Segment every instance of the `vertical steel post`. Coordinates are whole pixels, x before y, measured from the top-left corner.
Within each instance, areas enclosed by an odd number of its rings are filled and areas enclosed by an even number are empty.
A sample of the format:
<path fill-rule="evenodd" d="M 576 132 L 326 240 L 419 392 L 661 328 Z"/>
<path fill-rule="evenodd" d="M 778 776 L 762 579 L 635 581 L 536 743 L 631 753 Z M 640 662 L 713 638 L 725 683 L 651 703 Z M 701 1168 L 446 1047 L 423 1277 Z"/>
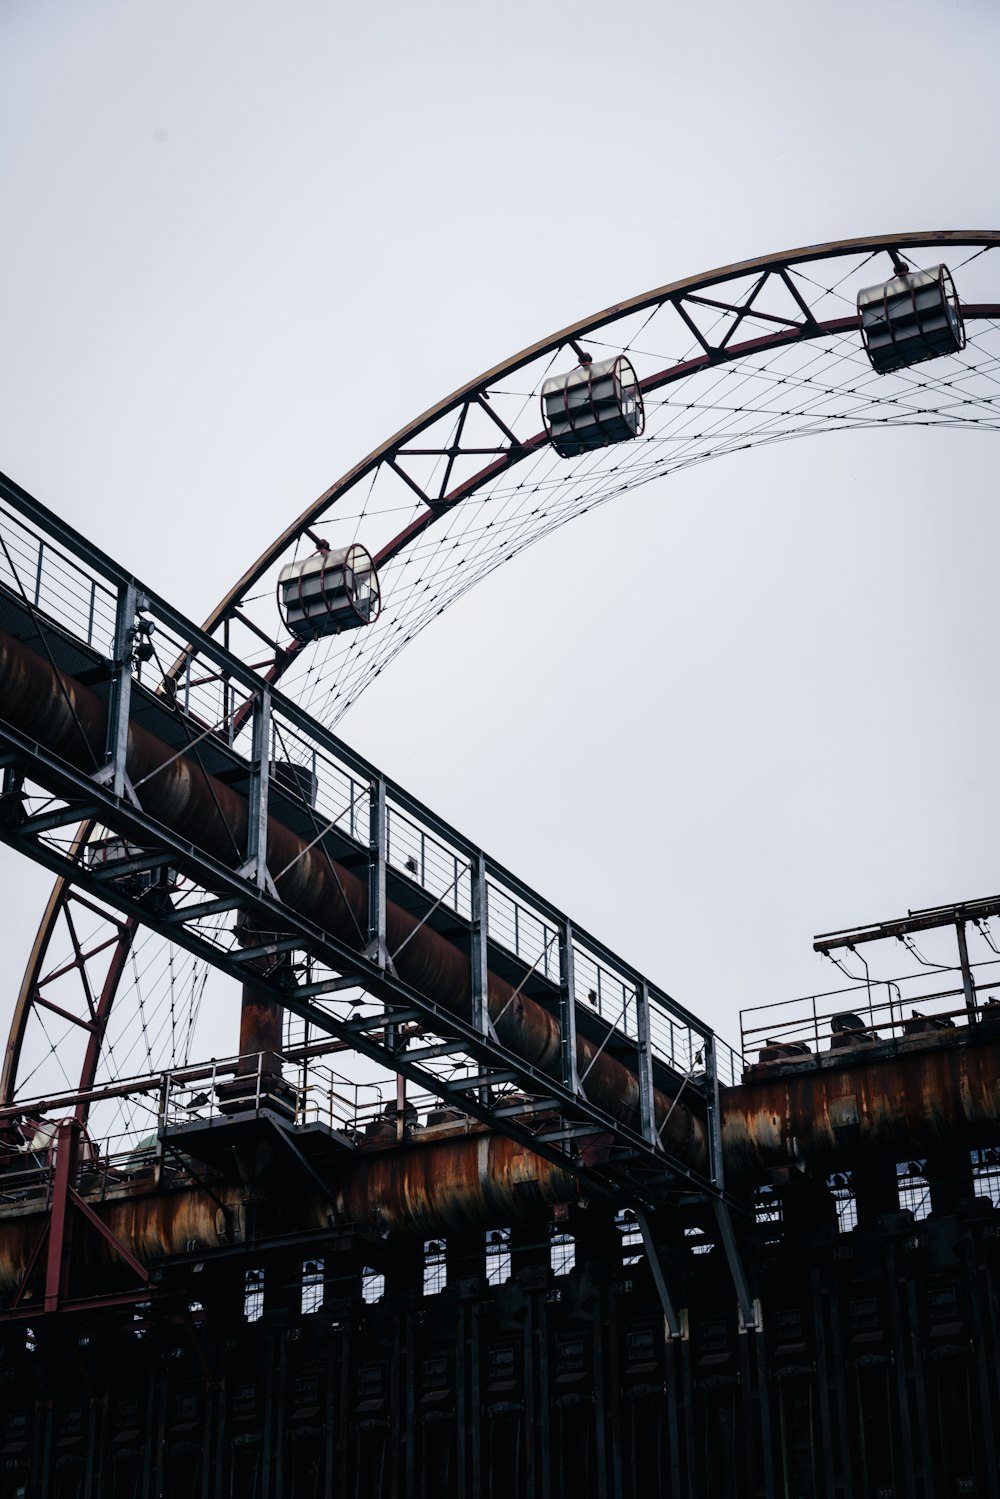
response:
<path fill-rule="evenodd" d="M 640 1207 L 635 1207 L 636 1220 L 640 1229 L 648 1263 L 663 1313 L 667 1336 L 672 1339 L 677 1339 L 683 1336 L 683 1326 L 670 1292 L 647 1213 Z"/>
<path fill-rule="evenodd" d="M 650 1025 L 649 994 L 648 985 L 645 980 L 639 980 L 636 987 L 637 1042 L 637 1066 L 640 1094 L 640 1109 L 641 1131 L 643 1138 L 654 1147 L 662 1148 L 662 1143 L 657 1132 L 654 1105 L 654 1090 Z"/>
<path fill-rule="evenodd" d="M 959 920 L 956 924 L 956 931 L 957 935 L 965 1005 L 970 1018 L 970 1023 L 975 1023 L 978 1018 L 974 984 L 968 950 L 966 930 L 966 924 L 964 920 Z"/>
<path fill-rule="evenodd" d="M 486 1416 L 483 1406 L 481 1386 L 481 1368 L 482 1364 L 481 1347 L 481 1301 L 477 1299 L 467 1302 L 467 1318 L 469 1357 L 467 1366 L 469 1382 L 469 1402 L 472 1418 L 472 1425 L 470 1449 L 470 1496 L 479 1496 L 483 1494 L 482 1434 Z"/>
<path fill-rule="evenodd" d="M 730 1270 L 739 1305 L 742 1331 L 759 1328 L 759 1312 L 751 1296 L 724 1191 L 724 1176 L 716 1038 L 711 1030 L 704 1036 L 705 1092 L 709 1163 L 709 1179 L 714 1190 L 713 1203 L 721 1244 Z"/>
<path fill-rule="evenodd" d="M 265 684 L 254 697 L 252 712 L 252 740 L 248 796 L 247 857 L 239 872 L 253 881 L 257 889 L 278 897 L 267 863 L 268 819 L 271 742 L 271 699 L 269 689 Z M 257 1057 L 257 1110 L 261 1108 L 261 1074 L 266 1054 L 268 1079 L 281 1072 L 277 1058 L 282 1048 L 284 1017 L 284 1008 L 269 995 L 248 981 L 242 987 L 239 1050 L 242 1071 L 245 1076 L 250 1056 Z"/>
<path fill-rule="evenodd" d="M 472 1020 L 478 1033 L 489 1038 L 493 1033 L 489 1014 L 488 997 L 488 902 L 485 856 L 480 850 L 473 858 L 470 865 L 471 885 L 471 958 Z"/>
<path fill-rule="evenodd" d="M 751 1296 L 733 1226 L 728 1204 L 721 1194 L 713 1197 L 713 1205 L 720 1239 L 736 1292 L 740 1315 L 742 1332 L 759 1331 L 761 1324 L 760 1309 Z"/>
<path fill-rule="evenodd" d="M 253 714 L 246 863 L 243 867 L 246 874 L 253 877 L 257 888 L 275 893 L 267 867 L 267 840 L 271 731 L 271 703 L 269 687 L 263 686 L 254 699 Z"/>
<path fill-rule="evenodd" d="M 703 1052 L 705 1069 L 705 1093 L 709 1164 L 709 1178 L 712 1185 L 721 1193 L 724 1189 L 724 1172 L 722 1148 L 719 1087 L 717 1065 L 716 1039 L 713 1031 L 704 1036 Z"/>
<path fill-rule="evenodd" d="M 56 1136 L 54 1171 L 50 1217 L 44 1300 L 44 1312 L 55 1312 L 66 1294 L 69 1266 L 69 1239 L 71 1226 L 69 1218 L 69 1192 L 74 1178 L 77 1158 L 78 1128 L 75 1119 L 59 1123 Z"/>
<path fill-rule="evenodd" d="M 132 658 L 138 599 L 135 584 L 129 583 L 121 586 L 118 591 L 114 639 L 111 688 L 108 708 L 106 750 L 106 765 L 98 776 L 109 784 L 115 796 L 120 798 L 129 793 L 133 801 L 138 801 L 128 781 L 126 766 L 132 673 Z"/>
<path fill-rule="evenodd" d="M 369 784 L 369 850 L 368 873 L 368 943 L 365 954 L 382 969 L 392 969 L 386 947 L 386 871 L 387 825 L 386 790 L 384 778 L 378 775 Z"/>
<path fill-rule="evenodd" d="M 470 862 L 471 970 L 472 1021 L 477 1032 L 487 1039 L 497 1039 L 489 1011 L 488 932 L 488 893 L 485 856 L 481 850 L 475 854 Z M 478 1092 L 480 1103 L 486 1107 L 490 1102 L 490 1089 L 485 1083 Z"/>
<path fill-rule="evenodd" d="M 402 1073 L 396 1073 L 396 1135 L 398 1143 L 402 1143 L 405 1138 L 407 1095 L 407 1079 Z M 398 1027 L 391 1027 L 392 1039 L 390 1043 L 394 1050 L 398 1043 Z"/>
<path fill-rule="evenodd" d="M 559 946 L 559 1002 L 561 1035 L 560 1040 L 562 1075 L 563 1083 L 575 1094 L 582 1092 L 578 1071 L 575 996 L 575 971 L 572 924 L 567 920 L 560 924 L 558 936 Z"/>

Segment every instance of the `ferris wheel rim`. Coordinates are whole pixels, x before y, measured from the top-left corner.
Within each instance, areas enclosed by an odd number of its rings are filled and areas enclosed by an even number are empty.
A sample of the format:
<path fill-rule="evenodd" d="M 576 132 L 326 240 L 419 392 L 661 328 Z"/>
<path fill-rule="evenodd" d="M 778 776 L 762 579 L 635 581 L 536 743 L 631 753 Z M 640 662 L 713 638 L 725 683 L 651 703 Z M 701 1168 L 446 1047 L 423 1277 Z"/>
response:
<path fill-rule="evenodd" d="M 307 531 L 336 500 L 391 456 L 396 449 L 500 379 L 515 373 L 536 358 L 543 357 L 624 317 L 677 297 L 745 276 L 870 251 L 977 245 L 987 248 L 1000 246 L 1000 230 L 937 230 L 873 236 L 831 241 L 748 259 L 670 282 L 595 312 L 526 347 L 468 381 L 402 427 L 342 475 L 302 512 L 252 563 L 206 619 L 202 628 L 210 632 L 223 622 L 281 554 Z M 374 560 L 378 563 L 384 554 L 382 548 Z"/>
<path fill-rule="evenodd" d="M 274 563 L 309 530 L 342 496 L 431 424 L 486 392 L 491 385 L 533 362 L 638 312 L 744 277 L 786 271 L 796 266 L 857 255 L 954 247 L 1000 248 L 1000 230 L 938 230 L 879 235 L 825 242 L 737 262 L 671 282 L 595 312 L 524 348 L 469 381 L 407 423 L 336 480 L 274 539 L 225 595 L 204 622 L 205 632 L 214 631 L 234 616 L 242 600 Z M 37 930 L 13 1014 L 0 1081 L 0 1106 L 15 1105 L 22 1045 L 50 943 L 75 887 L 62 877 L 54 883 Z M 103 987 L 79 1082 L 80 1093 L 92 1087 L 100 1058 L 104 1031 L 124 969 L 124 959 L 134 938 L 135 922 L 120 923 L 119 949 L 112 962 L 113 977 Z M 859 327 L 857 316 L 812 323 L 795 335 L 787 331 L 734 344 L 725 357 L 735 362 L 783 341 L 814 338 Z M 642 394 L 719 362 L 706 353 L 642 379 L 638 386 Z M 374 556 L 376 565 L 407 547 L 436 517 L 429 513 L 417 518 Z M 455 504 L 493 478 L 496 465 L 490 464 L 461 486 Z M 965 317 L 1000 317 L 1000 303 L 964 304 Z M 302 643 L 293 641 L 268 677 L 278 677 Z M 544 430 L 520 446 L 527 452 L 543 446 L 548 436 Z M 95 824 L 81 824 L 77 837 L 87 840 Z"/>

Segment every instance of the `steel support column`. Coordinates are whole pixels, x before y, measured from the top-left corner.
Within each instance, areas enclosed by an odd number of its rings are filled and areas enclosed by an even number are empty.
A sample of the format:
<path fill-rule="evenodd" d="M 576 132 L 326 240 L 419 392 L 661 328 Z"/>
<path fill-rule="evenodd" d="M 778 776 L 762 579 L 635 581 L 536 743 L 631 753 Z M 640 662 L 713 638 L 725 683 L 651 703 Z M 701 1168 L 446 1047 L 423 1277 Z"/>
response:
<path fill-rule="evenodd" d="M 79 1131 L 75 1121 L 59 1124 L 55 1145 L 55 1162 L 50 1210 L 44 1296 L 44 1308 L 47 1313 L 55 1311 L 67 1296 L 71 1229 L 69 1190 L 75 1172 L 78 1153 Z"/>
<path fill-rule="evenodd" d="M 568 920 L 560 925 L 558 937 L 559 953 L 559 1001 L 562 1078 L 564 1085 L 574 1094 L 581 1093 L 582 1087 L 578 1070 L 576 1017 L 574 949 L 572 924 Z"/>
<path fill-rule="evenodd" d="M 379 775 L 371 781 L 369 791 L 368 903 L 368 943 L 363 955 L 376 964 L 380 970 L 394 971 L 387 949 L 386 887 L 387 841 L 388 830 L 385 779 Z"/>
<path fill-rule="evenodd" d="M 710 1181 L 715 1191 L 712 1200 L 720 1240 L 735 1288 L 743 1331 L 758 1329 L 760 1324 L 760 1309 L 751 1296 L 725 1193 L 721 1122 L 721 1111 L 717 1048 L 714 1033 L 708 1032 L 704 1038 L 705 1091 Z"/>
<path fill-rule="evenodd" d="M 243 876 L 252 879 L 258 889 L 267 891 L 277 898 L 277 892 L 267 866 L 267 842 L 271 744 L 271 694 L 265 685 L 255 697 L 253 705 L 252 744 L 248 795 L 249 811 L 247 826 L 246 860 L 238 872 Z"/>
<path fill-rule="evenodd" d="M 956 929 L 965 1006 L 970 1018 L 970 1024 L 976 1024 L 978 1017 L 975 989 L 969 957 L 965 919 L 956 922 Z"/>
<path fill-rule="evenodd" d="M 655 1148 L 662 1148 L 656 1125 L 654 1098 L 653 1059 L 650 1028 L 650 1000 L 648 984 L 643 980 L 637 984 L 636 993 L 637 1035 L 638 1041 L 637 1069 L 640 1095 L 640 1127 L 643 1138 Z"/>
<path fill-rule="evenodd" d="M 671 1295 L 647 1213 L 641 1208 L 636 1208 L 636 1220 L 640 1229 L 648 1262 L 663 1312 L 667 1336 L 671 1339 L 678 1339 L 685 1335 L 681 1320 Z"/>
<path fill-rule="evenodd" d="M 119 585 L 117 600 L 110 700 L 108 707 L 105 764 L 94 777 L 99 783 L 107 785 L 116 798 L 128 797 L 135 805 L 139 802 L 126 770 L 132 678 L 132 665 L 135 642 L 139 595 L 133 581 Z"/>
<path fill-rule="evenodd" d="M 473 1026 L 482 1037 L 495 1037 L 488 1004 L 489 977 L 488 966 L 488 894 L 485 855 L 480 851 L 471 863 L 471 989 Z"/>

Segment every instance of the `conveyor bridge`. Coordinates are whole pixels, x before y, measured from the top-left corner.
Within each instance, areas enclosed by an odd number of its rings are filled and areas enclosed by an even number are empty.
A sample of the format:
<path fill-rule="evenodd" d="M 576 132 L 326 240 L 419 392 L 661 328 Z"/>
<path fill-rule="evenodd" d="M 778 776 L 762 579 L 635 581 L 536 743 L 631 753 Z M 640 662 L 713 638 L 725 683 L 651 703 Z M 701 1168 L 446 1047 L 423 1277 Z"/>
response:
<path fill-rule="evenodd" d="M 734 1080 L 740 1062 L 707 1025 L 273 688 L 221 642 L 206 634 L 5 477 L 0 482 L 0 752 L 4 769 L 0 837 L 11 846 L 371 1059 L 549 1160 L 569 1168 L 595 1193 L 621 1204 L 658 1208 L 688 1192 L 708 1195 L 727 1224 L 719 1123 L 719 1088 Z M 744 1310 L 751 1313 L 734 1251 L 733 1269 Z M 88 820 L 98 830 L 83 839 L 72 832 Z M 178 812 L 180 786 L 193 798 Z"/>

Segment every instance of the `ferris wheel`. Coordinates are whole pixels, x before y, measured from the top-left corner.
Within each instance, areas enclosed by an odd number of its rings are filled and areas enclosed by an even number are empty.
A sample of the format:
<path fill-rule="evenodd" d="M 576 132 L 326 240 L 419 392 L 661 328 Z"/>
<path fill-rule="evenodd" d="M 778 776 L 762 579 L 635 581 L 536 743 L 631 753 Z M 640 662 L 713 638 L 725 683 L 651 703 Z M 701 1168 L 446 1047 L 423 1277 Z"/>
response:
<path fill-rule="evenodd" d="M 1000 420 L 1000 230 L 888 235 L 828 243 L 747 261 L 668 284 L 595 313 L 515 354 L 449 395 L 376 448 L 287 525 L 213 610 L 205 627 L 326 727 L 332 727 L 415 636 L 489 573 L 582 514 L 622 494 L 715 458 L 808 436 L 882 426 L 998 430 Z M 0 1082 L 0 1105 L 184 1065 L 190 1059 L 209 973 L 201 960 L 59 880 L 43 913 L 16 1004 Z M 307 801 L 314 792 L 309 765 L 279 744 L 272 772 Z M 149 639 L 138 648 L 180 699 L 194 686 L 185 659 L 161 662 Z M 236 741 L 251 728 L 236 702 L 211 729 Z M 101 828 L 87 823 L 76 839 L 104 859 L 112 842 Z"/>

